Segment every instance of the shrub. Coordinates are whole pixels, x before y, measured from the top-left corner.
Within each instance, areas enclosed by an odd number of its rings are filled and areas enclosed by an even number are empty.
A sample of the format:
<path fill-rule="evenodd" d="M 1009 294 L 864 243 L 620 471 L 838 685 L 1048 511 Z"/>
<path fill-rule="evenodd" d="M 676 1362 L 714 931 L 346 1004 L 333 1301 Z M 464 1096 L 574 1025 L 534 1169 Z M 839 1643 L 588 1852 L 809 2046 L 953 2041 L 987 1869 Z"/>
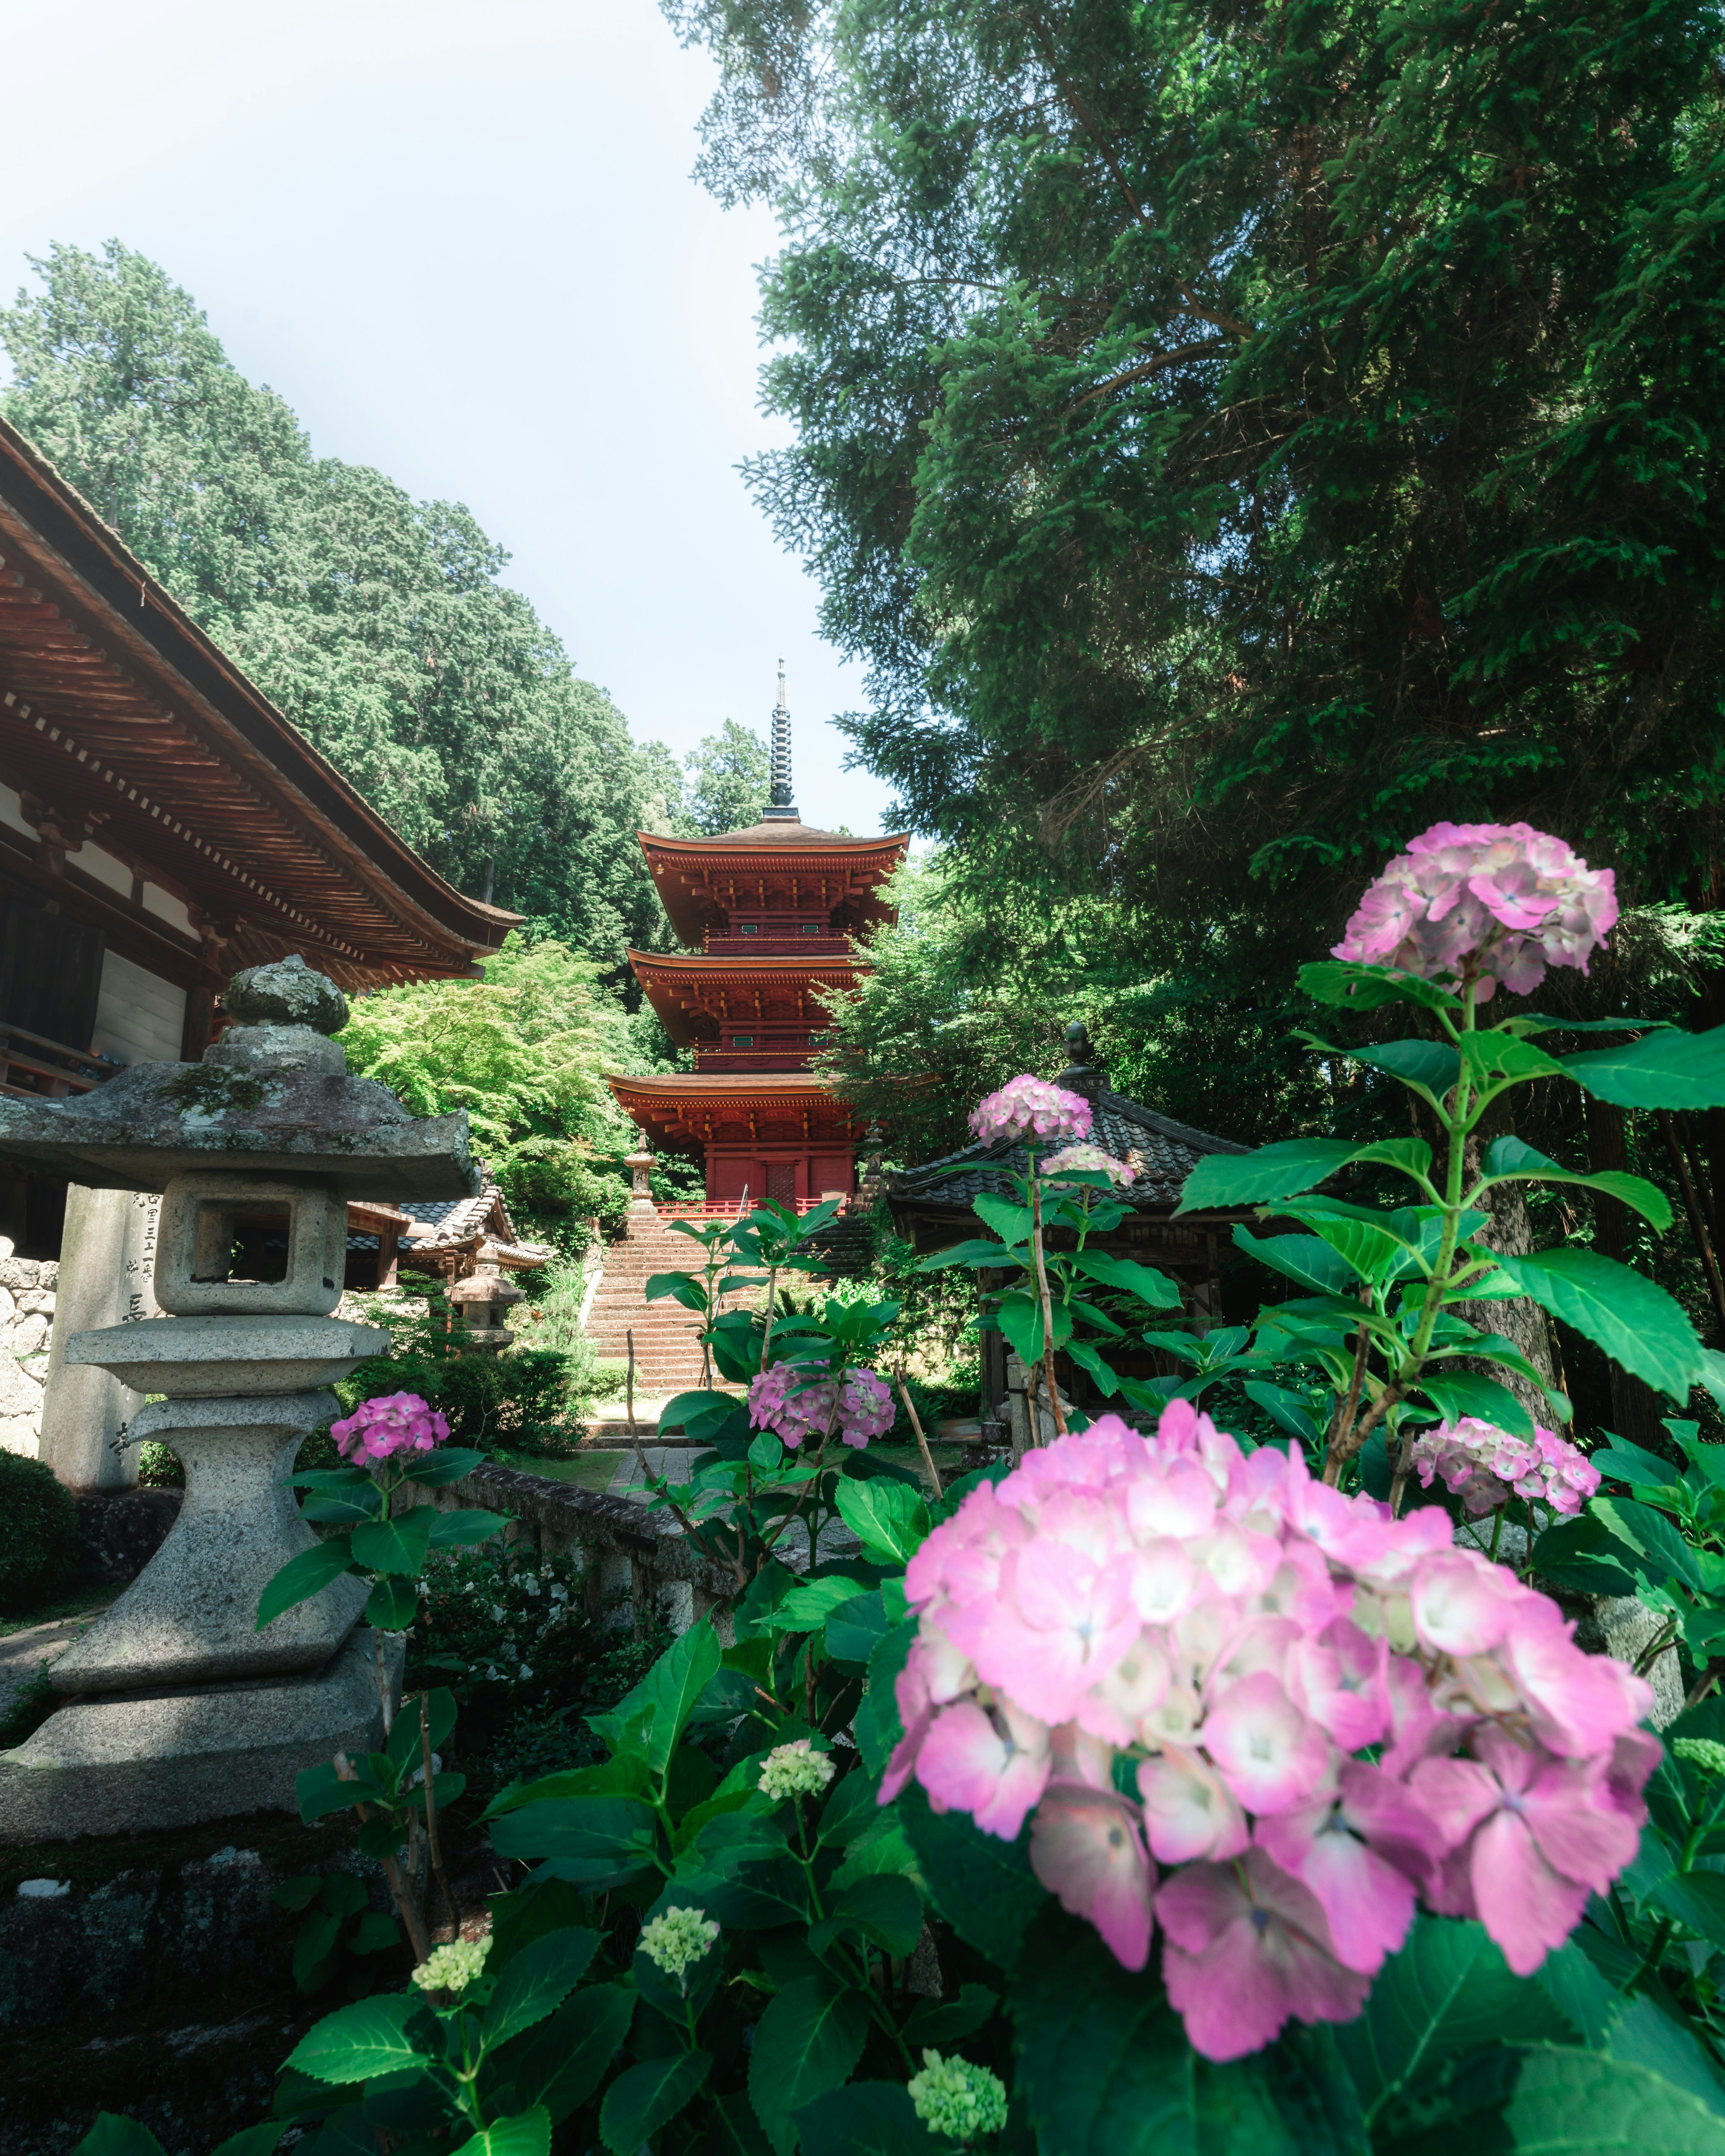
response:
<path fill-rule="evenodd" d="M 78 1571 L 80 1548 L 74 1501 L 44 1463 L 8 1451 L 0 1451 L 0 1613 L 23 1612 L 70 1584 Z"/>

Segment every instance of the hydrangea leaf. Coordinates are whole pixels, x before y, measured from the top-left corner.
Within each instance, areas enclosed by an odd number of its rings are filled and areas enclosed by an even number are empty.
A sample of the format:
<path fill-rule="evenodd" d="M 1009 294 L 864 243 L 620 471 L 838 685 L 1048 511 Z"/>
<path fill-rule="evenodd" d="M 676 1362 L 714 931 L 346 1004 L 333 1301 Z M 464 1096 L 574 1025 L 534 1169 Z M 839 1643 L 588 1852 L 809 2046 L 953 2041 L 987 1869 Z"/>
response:
<path fill-rule="evenodd" d="M 1565 1057 L 1558 1067 L 1597 1097 L 1627 1108 L 1693 1110 L 1725 1106 L 1725 1025 L 1697 1034 L 1664 1027 L 1632 1042 Z"/>
<path fill-rule="evenodd" d="M 1517 1290 L 1594 1342 L 1631 1373 L 1682 1404 L 1702 1376 L 1702 1346 L 1685 1312 L 1671 1296 L 1639 1273 L 1585 1249 L 1558 1248 L 1526 1256 L 1496 1254 L 1498 1269 Z"/>
<path fill-rule="evenodd" d="M 822 1974 L 797 1979 L 774 1994 L 757 2025 L 747 2071 L 749 2092 L 757 2115 L 777 2156 L 789 2156 L 797 2142 L 793 2113 L 816 2097 L 844 2083 L 860 2056 L 870 2022 L 868 2008 L 856 1992 Z"/>

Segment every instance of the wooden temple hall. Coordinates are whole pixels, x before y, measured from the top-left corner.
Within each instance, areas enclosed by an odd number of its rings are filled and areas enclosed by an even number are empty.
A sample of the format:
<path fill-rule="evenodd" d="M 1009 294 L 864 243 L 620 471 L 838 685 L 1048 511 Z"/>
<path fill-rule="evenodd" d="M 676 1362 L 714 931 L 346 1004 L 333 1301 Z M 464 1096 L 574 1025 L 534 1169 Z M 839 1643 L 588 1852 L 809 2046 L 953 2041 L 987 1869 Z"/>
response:
<path fill-rule="evenodd" d="M 860 973 L 849 938 L 870 924 L 891 918 L 880 890 L 906 856 L 906 836 L 854 839 L 806 827 L 792 800 L 790 728 L 782 661 L 773 721 L 772 800 L 760 823 L 714 837 L 683 839 L 641 833 L 639 839 L 668 918 L 687 949 L 683 956 L 630 950 L 633 970 L 673 1040 L 693 1049 L 694 1071 L 648 1077 L 609 1076 L 611 1091 L 651 1142 L 704 1158 L 707 1207 L 732 1211 L 745 1197 L 806 1208 L 853 1191 L 855 1142 L 847 1110 L 809 1070 L 810 1055 L 824 1041 L 824 992 L 853 988 Z"/>
<path fill-rule="evenodd" d="M 501 943 L 516 916 L 462 896 L 421 860 L 183 613 L 94 511 L 19 434 L 0 421 L 0 1091 L 64 1097 L 98 1086 L 126 1064 L 198 1058 L 220 1023 L 219 996 L 235 970 L 296 952 L 351 992 L 424 977 L 466 975 Z M 25 1256 L 58 1256 L 66 1185 L 0 1173 L 0 1229 Z"/>

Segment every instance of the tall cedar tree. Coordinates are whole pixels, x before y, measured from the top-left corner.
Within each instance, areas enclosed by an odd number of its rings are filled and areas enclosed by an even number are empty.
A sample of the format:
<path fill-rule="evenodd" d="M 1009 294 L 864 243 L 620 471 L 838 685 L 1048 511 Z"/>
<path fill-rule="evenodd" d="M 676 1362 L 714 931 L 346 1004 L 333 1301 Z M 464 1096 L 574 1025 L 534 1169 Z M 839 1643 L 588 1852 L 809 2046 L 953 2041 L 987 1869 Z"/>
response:
<path fill-rule="evenodd" d="M 912 827 L 959 843 L 978 886 L 1024 879 L 1028 839 L 1041 842 L 1051 887 L 1107 894 L 1137 960 L 1178 972 L 1193 952 L 1259 998 L 1325 942 L 1368 872 L 1433 819 L 1526 816 L 1618 869 L 1630 895 L 1713 903 L 1724 752 L 1718 493 L 1725 405 L 1725 145 L 1717 10 L 1692 0 L 1430 0 L 1208 8 L 1182 0 L 665 0 L 673 23 L 722 62 L 701 170 L 721 198 L 772 201 L 787 244 L 764 275 L 765 399 L 797 439 L 752 468 L 758 496 L 823 581 L 826 634 L 870 662 L 871 708 L 848 722 L 863 759 L 896 783 Z"/>

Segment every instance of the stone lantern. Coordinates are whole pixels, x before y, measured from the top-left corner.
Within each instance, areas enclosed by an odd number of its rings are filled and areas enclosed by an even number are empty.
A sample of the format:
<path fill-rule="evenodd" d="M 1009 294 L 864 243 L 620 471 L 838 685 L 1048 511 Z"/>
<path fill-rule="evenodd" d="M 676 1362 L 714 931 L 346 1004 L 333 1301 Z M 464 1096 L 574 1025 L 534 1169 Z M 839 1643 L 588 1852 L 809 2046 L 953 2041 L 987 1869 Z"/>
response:
<path fill-rule="evenodd" d="M 636 1151 L 623 1157 L 624 1164 L 630 1168 L 632 1179 L 630 1212 L 656 1213 L 651 1193 L 650 1173 L 655 1158 L 644 1135 Z"/>
<path fill-rule="evenodd" d="M 349 1199 L 443 1199 L 478 1191 L 465 1114 L 414 1120 L 382 1085 L 352 1077 L 333 1034 L 347 1015 L 341 992 L 297 956 L 238 975 L 225 997 L 234 1025 L 198 1064 L 136 1064 L 95 1091 L 62 1104 L 0 1100 L 0 1158 L 94 1187 L 163 1193 L 153 1286 L 163 1317 L 74 1334 L 67 1361 L 101 1368 L 155 1400 L 132 1420 L 131 1437 L 164 1442 L 184 1463 L 186 1494 L 176 1527 L 141 1575 L 53 1667 L 53 1684 L 72 1697 L 23 1746 L 0 1754 L 0 1840 L 13 1842 L 165 1827 L 263 1808 L 293 1807 L 295 1774 L 342 1749 L 364 1751 L 380 1740 L 379 1668 L 399 1684 L 400 1647 L 384 1657 L 359 1620 L 367 1588 L 347 1575 L 258 1631 L 258 1599 L 274 1573 L 315 1540 L 285 1483 L 303 1440 L 340 1411 L 330 1384 L 388 1346 L 387 1332 L 340 1319 Z"/>
<path fill-rule="evenodd" d="M 495 1354 L 514 1343 L 515 1336 L 507 1322 L 508 1310 L 526 1300 L 523 1291 L 485 1263 L 486 1250 L 480 1250 L 480 1269 L 454 1284 L 446 1299 L 465 1320 L 473 1347 Z"/>

